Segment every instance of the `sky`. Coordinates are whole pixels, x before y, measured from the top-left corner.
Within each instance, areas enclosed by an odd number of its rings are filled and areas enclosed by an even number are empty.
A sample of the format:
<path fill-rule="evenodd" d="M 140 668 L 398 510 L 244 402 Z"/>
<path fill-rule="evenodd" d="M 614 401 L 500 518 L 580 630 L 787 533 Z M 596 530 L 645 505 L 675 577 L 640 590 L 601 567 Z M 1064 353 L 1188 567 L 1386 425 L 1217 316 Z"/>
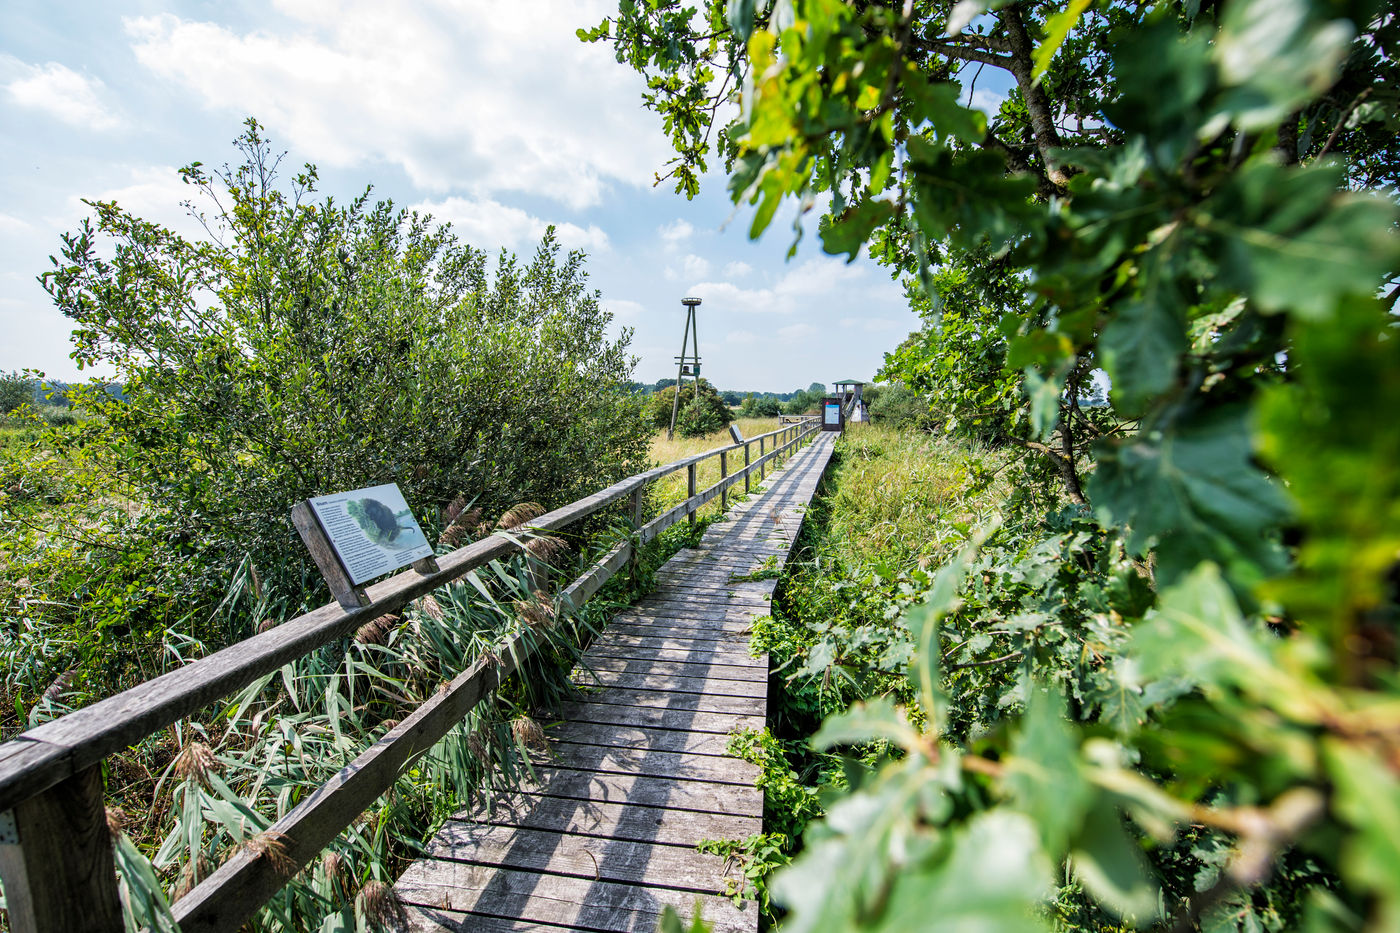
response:
<path fill-rule="evenodd" d="M 100 3 L 5 0 L 0 16 L 0 372 L 35 367 L 57 381 L 87 378 L 69 358 L 69 325 L 36 281 L 89 210 L 82 200 L 114 200 L 137 215 L 194 236 L 198 231 L 179 204 L 192 196 L 176 169 L 195 160 L 213 166 L 238 160 L 232 143 L 249 115 L 260 121 L 291 175 L 303 162 L 318 165 L 321 193 L 342 200 L 373 186 L 374 197 L 433 214 L 475 247 L 529 255 L 550 223 L 566 247 L 585 250 L 591 283 L 615 317 L 613 329 L 630 328 L 639 382 L 674 376 L 684 319 L 683 296 L 701 297 L 698 332 L 704 374 L 721 390 L 791 391 L 814 382 L 872 378 L 888 352 L 920 324 L 887 271 L 862 257 L 853 263 L 821 253 L 813 218 L 794 258 L 786 260 L 795 213 L 780 216 L 757 243 L 746 237 L 752 208 L 730 204 L 722 174 L 711 172 L 694 201 L 652 182 L 670 154 L 658 117 L 641 107 L 642 78 L 614 60 L 609 47 L 580 43 L 574 30 L 596 24 L 615 4 L 594 0 L 383 2 L 375 0 L 281 0 Z M 999 96 L 984 88 L 973 103 L 994 110 Z"/>

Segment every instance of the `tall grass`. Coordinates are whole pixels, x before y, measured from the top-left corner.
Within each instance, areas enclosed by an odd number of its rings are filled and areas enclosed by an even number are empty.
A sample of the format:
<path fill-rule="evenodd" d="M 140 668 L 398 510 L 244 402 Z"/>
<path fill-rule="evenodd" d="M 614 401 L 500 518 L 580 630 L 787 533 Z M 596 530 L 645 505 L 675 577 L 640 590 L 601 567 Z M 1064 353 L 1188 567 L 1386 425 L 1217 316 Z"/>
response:
<path fill-rule="evenodd" d="M 650 446 L 650 459 L 654 465 L 664 465 L 690 456 L 733 444 L 728 427 L 700 437 L 684 438 L 678 435 L 667 441 L 664 430 L 657 433 Z M 654 509 L 659 512 L 678 504 L 686 498 L 687 486 L 687 471 L 681 470 L 653 484 L 649 499 Z M 746 439 L 779 429 L 778 418 L 739 418 L 734 422 Z M 697 491 L 707 488 L 720 480 L 720 463 L 717 455 L 697 465 Z M 743 450 L 739 450 L 730 453 L 728 466 L 731 473 L 743 467 Z M 699 513 L 702 517 L 711 517 L 718 514 L 719 504 L 717 500 L 703 507 Z M 759 445 L 753 444 L 750 457 L 755 460 L 759 457 Z M 771 438 L 767 449 L 772 450 Z M 757 482 L 758 478 L 756 473 L 752 479 Z M 742 495 L 742 486 L 736 491 Z"/>
<path fill-rule="evenodd" d="M 475 801 L 518 784 L 543 736 L 537 719 L 573 690 L 567 676 L 593 629 L 584 616 L 565 616 L 548 593 L 594 555 L 568 559 L 555 549 L 536 548 L 484 567 L 414 603 L 400 615 L 382 616 L 363 626 L 355 635 L 299 659 L 205 711 L 108 760 L 109 822 L 117 836 L 119 883 L 128 929 L 172 930 L 169 907 L 232 855 L 243 850 L 277 862 L 283 842 L 268 828 L 447 682 L 481 658 L 500 653 L 519 635 L 534 651 L 522 668 L 415 763 L 314 862 L 303 870 L 287 865 L 288 883 L 248 926 L 255 931 L 372 930 L 395 918 L 391 883 L 448 816 Z M 246 565 L 235 577 L 220 612 L 263 618 L 263 628 L 273 627 L 295 610 L 271 605 Z M 62 690 L 41 697 L 28 720 L 33 724 L 66 713 Z M 206 654 L 208 647 L 186 641 L 171 647 L 172 663 Z"/>
<path fill-rule="evenodd" d="M 971 529 L 982 525 L 1009 495 L 1009 485 L 995 473 L 996 456 L 943 437 L 867 424 L 849 426 L 838 446 L 833 476 L 827 492 L 828 521 L 823 548 L 828 555 L 854 570 L 880 560 L 897 569 L 920 563 L 938 565 L 963 543 Z"/>

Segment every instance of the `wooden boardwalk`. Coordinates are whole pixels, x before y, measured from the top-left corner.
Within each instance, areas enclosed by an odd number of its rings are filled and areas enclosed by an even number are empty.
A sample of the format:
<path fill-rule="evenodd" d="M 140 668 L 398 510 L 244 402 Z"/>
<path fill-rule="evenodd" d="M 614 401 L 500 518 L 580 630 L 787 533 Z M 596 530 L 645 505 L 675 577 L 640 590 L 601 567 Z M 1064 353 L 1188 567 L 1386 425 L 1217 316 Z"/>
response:
<path fill-rule="evenodd" d="M 689 916 L 698 908 L 717 931 L 756 933 L 758 907 L 722 896 L 730 866 L 695 849 L 700 840 L 742 838 L 762 831 L 763 796 L 755 786 L 756 767 L 726 755 L 731 730 L 763 727 L 767 710 L 768 658 L 749 656 L 748 635 L 753 617 L 768 614 L 775 572 L 788 560 L 804 511 L 831 456 L 835 435 L 821 433 L 768 480 L 767 487 L 708 528 L 699 547 L 680 551 L 658 573 L 657 589 L 638 604 L 617 614 L 587 653 L 575 677 L 588 691 L 586 699 L 566 705 L 551 732 L 551 754 L 540 762 L 539 781 L 483 810 L 466 811 L 450 820 L 430 844 L 427 856 L 406 869 L 395 888 L 409 910 L 412 930 L 654 931 L 666 904 Z"/>

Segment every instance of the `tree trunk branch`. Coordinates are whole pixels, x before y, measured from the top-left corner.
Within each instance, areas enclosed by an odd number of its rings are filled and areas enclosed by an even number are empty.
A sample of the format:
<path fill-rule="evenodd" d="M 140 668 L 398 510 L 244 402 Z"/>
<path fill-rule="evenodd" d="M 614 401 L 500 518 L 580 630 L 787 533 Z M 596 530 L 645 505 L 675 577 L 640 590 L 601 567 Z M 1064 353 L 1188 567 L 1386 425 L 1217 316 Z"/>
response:
<path fill-rule="evenodd" d="M 1018 6 L 1012 5 L 999 10 L 996 15 L 1005 27 L 1011 52 L 1008 68 L 1016 79 L 1026 105 L 1036 146 L 1045 165 L 1047 177 L 1062 192 L 1072 173 L 1062 168 L 1050 153 L 1063 145 L 1056 127 L 1049 101 L 1042 87 L 1033 80 L 1034 44 L 1029 36 Z"/>

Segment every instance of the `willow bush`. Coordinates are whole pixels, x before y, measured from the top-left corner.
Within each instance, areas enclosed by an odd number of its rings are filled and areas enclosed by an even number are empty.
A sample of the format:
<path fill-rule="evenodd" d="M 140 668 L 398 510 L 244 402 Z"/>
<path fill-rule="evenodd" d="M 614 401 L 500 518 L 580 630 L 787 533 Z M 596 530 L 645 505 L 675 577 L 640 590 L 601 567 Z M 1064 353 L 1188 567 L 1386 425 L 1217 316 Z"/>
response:
<path fill-rule="evenodd" d="M 107 692 L 157 671 L 168 629 L 216 646 L 249 635 L 258 618 L 211 613 L 239 566 L 286 611 L 328 598 L 288 518 L 292 504 L 309 496 L 397 481 L 425 527 L 436 528 L 439 508 L 461 494 L 492 514 L 527 499 L 556 507 L 643 468 L 649 436 L 630 393 L 629 331 L 608 337 L 609 316 L 588 284 L 582 253 L 563 254 L 551 230 L 528 262 L 502 252 L 494 260 L 427 218 L 362 195 L 344 203 L 318 196 L 313 165 L 288 178 L 255 121 L 236 142 L 242 161 L 214 172 L 195 162 L 181 171 L 206 234 L 195 240 L 134 216 L 116 203 L 90 202 L 94 217 L 68 236 L 42 284 L 75 326 L 73 358 L 83 367 L 101 366 L 125 388 L 120 398 L 94 385 L 72 393 L 85 421 L 8 455 L 5 550 L 23 587 L 4 592 L 10 626 L 35 642 L 61 634 L 78 643 L 43 665 L 48 679 L 77 666 L 79 693 Z M 14 687 L 18 705 L 46 686 L 39 676 Z"/>

